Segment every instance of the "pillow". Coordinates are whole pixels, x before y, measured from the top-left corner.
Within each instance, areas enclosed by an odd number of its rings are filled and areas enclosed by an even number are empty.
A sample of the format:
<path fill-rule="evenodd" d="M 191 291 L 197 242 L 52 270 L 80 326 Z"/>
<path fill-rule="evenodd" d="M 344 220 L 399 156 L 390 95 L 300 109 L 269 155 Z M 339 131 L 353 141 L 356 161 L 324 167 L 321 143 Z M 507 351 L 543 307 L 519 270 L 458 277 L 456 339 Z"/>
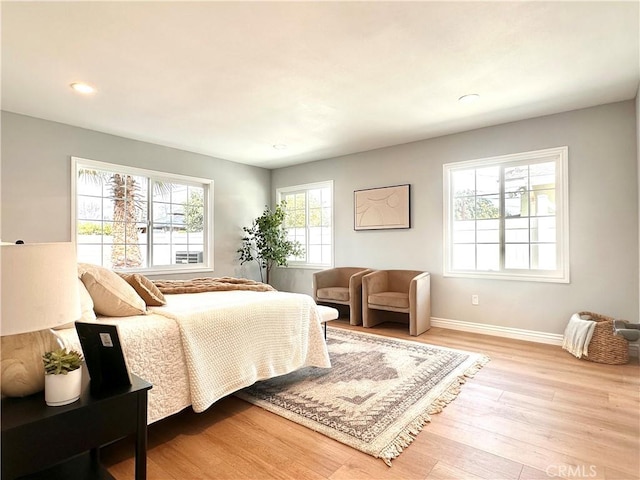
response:
<path fill-rule="evenodd" d="M 97 314 L 114 317 L 138 315 L 146 313 L 146 306 L 144 301 L 128 283 L 116 273 L 103 267 L 87 264 L 80 264 L 79 268 L 82 272 L 81 279 L 92 299 L 94 304 L 94 309 Z"/>
<path fill-rule="evenodd" d="M 78 274 L 78 278 L 81 279 L 83 274 L 87 272 L 88 271 L 92 271 L 97 268 L 103 268 L 99 266 L 94 264 L 83 263 L 79 263 L 77 264 Z"/>
<path fill-rule="evenodd" d="M 83 282 L 79 278 L 78 286 L 81 310 L 81 317 L 77 320 L 84 322 L 91 322 L 96 320 L 96 315 L 94 309 L 94 303 L 91 296 L 88 291 Z"/>
<path fill-rule="evenodd" d="M 81 315 L 77 320 L 84 322 L 91 322 L 96 321 L 96 315 L 94 311 L 94 304 L 92 299 L 83 282 L 78 277 L 78 293 L 80 305 Z M 74 322 L 70 322 L 60 326 L 54 327 L 54 330 L 56 330 L 75 327 Z"/>
<path fill-rule="evenodd" d="M 139 274 L 127 274 L 119 273 L 120 276 L 126 280 L 128 284 L 132 286 L 137 293 L 144 301 L 147 306 L 161 306 L 166 304 L 165 297 L 152 281 L 143 275 Z"/>

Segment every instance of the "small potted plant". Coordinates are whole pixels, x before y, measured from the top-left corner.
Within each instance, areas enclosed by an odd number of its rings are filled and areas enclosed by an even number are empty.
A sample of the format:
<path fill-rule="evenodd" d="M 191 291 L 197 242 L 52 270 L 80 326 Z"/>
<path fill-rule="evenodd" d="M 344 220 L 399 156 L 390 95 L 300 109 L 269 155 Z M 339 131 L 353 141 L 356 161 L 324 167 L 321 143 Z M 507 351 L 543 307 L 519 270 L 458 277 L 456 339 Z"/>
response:
<path fill-rule="evenodd" d="M 44 354 L 43 358 L 45 374 L 45 400 L 48 406 L 62 406 L 73 402 L 79 399 L 81 391 L 82 381 L 82 374 L 81 367 L 83 358 L 79 352 L 74 350 L 69 351 L 65 348 L 61 348 Z"/>

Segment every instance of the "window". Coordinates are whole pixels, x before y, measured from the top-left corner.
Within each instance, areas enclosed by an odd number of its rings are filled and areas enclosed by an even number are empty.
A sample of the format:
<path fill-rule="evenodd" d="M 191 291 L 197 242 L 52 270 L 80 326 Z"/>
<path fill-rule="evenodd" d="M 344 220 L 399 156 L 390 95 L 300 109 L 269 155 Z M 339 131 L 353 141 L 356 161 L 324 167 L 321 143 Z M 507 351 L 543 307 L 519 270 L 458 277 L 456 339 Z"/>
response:
<path fill-rule="evenodd" d="M 285 201 L 286 218 L 284 226 L 287 232 L 289 240 L 296 240 L 303 246 L 304 252 L 302 256 L 289 259 L 289 265 L 317 267 L 332 266 L 333 260 L 333 181 L 310 184 L 277 189 L 278 203 Z"/>
<path fill-rule="evenodd" d="M 147 271 L 151 272 L 211 269 L 209 249 L 212 238 L 209 219 L 212 181 L 110 164 L 77 158 L 72 158 L 74 200 L 73 213 L 78 261 L 100 265 L 117 270 Z"/>
<path fill-rule="evenodd" d="M 444 276 L 453 276 L 513 279 L 569 283 L 568 228 L 568 186 L 567 182 L 568 154 L 567 146 L 543 150 L 444 165 Z"/>

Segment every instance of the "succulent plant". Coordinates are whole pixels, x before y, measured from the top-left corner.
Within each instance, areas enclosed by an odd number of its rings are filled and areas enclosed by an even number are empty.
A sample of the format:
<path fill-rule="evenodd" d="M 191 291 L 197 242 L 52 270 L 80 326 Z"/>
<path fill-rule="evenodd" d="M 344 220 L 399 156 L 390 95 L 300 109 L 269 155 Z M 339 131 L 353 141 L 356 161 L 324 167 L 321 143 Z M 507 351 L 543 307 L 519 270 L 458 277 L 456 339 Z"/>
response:
<path fill-rule="evenodd" d="M 44 364 L 45 374 L 50 375 L 64 375 L 81 367 L 82 359 L 83 361 L 82 354 L 75 350 L 67 351 L 66 347 L 45 353 L 42 357 Z"/>

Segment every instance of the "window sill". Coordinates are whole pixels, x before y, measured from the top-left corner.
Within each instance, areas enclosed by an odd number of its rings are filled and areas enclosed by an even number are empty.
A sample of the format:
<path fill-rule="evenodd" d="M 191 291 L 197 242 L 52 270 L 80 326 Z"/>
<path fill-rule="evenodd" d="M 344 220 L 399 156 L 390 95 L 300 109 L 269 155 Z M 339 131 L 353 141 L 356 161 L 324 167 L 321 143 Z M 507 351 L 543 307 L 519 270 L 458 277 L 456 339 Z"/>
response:
<path fill-rule="evenodd" d="M 173 274 L 180 274 L 203 273 L 210 273 L 215 270 L 211 267 L 184 267 L 182 268 L 179 267 L 175 268 L 169 268 L 147 269 L 135 269 L 117 270 L 117 272 L 122 273 L 136 273 L 148 276 L 166 275 Z"/>
<path fill-rule="evenodd" d="M 291 264 L 290 262 L 290 264 L 286 266 L 281 266 L 277 268 L 292 269 L 305 269 L 322 270 L 330 268 L 333 268 L 333 265 L 323 264 Z"/>
<path fill-rule="evenodd" d="M 553 276 L 526 274 L 500 273 L 494 272 L 488 273 L 468 272 L 445 272 L 442 277 L 449 278 L 467 278 L 493 280 L 523 281 L 534 282 L 557 283 L 570 283 L 570 277 L 568 272 L 564 275 L 560 274 Z"/>

